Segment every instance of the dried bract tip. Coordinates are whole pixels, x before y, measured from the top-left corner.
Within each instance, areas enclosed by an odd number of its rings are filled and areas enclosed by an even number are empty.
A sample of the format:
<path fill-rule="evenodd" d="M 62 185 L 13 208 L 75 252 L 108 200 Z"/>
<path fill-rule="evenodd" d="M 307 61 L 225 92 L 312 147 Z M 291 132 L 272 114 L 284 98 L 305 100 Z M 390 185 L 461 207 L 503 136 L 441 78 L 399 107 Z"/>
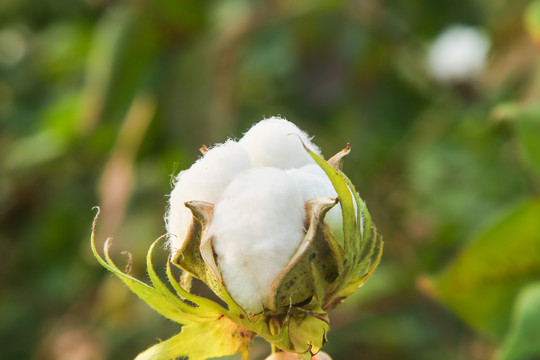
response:
<path fill-rule="evenodd" d="M 346 147 L 327 161 L 333 167 L 338 170 L 342 170 L 342 162 L 344 157 L 349 154 L 351 150 L 350 146 L 349 142 Z"/>

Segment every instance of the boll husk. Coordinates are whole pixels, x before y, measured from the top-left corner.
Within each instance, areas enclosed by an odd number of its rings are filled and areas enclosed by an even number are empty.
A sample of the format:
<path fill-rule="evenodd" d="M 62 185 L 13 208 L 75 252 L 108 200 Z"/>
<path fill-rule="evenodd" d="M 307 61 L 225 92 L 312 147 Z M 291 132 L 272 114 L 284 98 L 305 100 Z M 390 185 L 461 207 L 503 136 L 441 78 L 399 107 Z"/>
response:
<path fill-rule="evenodd" d="M 99 257 L 92 242 L 94 252 L 102 264 L 115 273 L 134 291 L 160 313 L 184 325 L 180 334 L 143 352 L 138 359 L 169 359 L 181 356 L 197 359 L 240 353 L 248 359 L 248 342 L 256 335 L 263 337 L 276 349 L 298 353 L 302 358 L 309 359 L 325 344 L 329 325 L 327 313 L 362 285 L 376 268 L 382 254 L 382 241 L 371 221 L 370 215 L 351 182 L 340 170 L 342 158 L 351 151 L 348 147 L 326 162 L 320 155 L 320 151 L 303 131 L 284 119 L 270 118 L 255 125 L 237 142 L 231 140 L 207 150 L 193 166 L 179 174 L 169 200 L 169 209 L 166 216 L 167 243 L 172 259 L 167 265 L 167 275 L 177 294 L 172 294 L 155 274 L 151 262 L 151 248 L 147 259 L 149 272 L 153 287 L 145 285 L 117 269 L 109 258 L 106 245 L 106 261 Z M 201 280 L 224 302 L 226 306 L 189 292 L 192 277 Z M 176 281 L 170 267 L 170 262 L 183 270 L 182 281 Z M 206 346 L 194 346 L 195 341 L 205 341 Z"/>

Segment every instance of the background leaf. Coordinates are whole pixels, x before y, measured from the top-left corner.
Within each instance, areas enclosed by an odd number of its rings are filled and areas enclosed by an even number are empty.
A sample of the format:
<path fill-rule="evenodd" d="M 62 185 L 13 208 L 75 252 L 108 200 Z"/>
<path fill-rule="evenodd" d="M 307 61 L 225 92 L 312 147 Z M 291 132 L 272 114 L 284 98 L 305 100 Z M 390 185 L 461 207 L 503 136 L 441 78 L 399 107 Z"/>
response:
<path fill-rule="evenodd" d="M 525 13 L 525 24 L 531 38 L 538 44 L 540 43 L 540 1 L 536 0 L 531 1 Z"/>
<path fill-rule="evenodd" d="M 482 233 L 473 239 L 449 265 L 444 271 L 433 279 L 433 283 L 437 298 L 454 311 L 463 319 L 478 330 L 493 337 L 498 338 L 505 334 L 510 322 L 510 313 L 519 290 L 525 285 L 540 278 L 540 198 L 519 205 Z"/>
<path fill-rule="evenodd" d="M 527 164 L 540 175 L 540 106 L 526 111 L 522 112 L 521 116 L 517 116 L 517 127 L 523 155 Z"/>
<path fill-rule="evenodd" d="M 513 311 L 511 324 L 506 335 L 497 360 L 520 360 L 537 358 L 540 354 L 540 283 L 537 282 L 526 287 L 520 292 L 514 307 Z"/>

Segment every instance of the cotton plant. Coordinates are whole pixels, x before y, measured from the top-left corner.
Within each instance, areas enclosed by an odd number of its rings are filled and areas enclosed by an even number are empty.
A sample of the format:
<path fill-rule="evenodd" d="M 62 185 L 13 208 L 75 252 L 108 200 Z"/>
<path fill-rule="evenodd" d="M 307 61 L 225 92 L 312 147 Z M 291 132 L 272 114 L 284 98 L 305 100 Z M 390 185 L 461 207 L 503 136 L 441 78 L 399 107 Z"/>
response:
<path fill-rule="evenodd" d="M 271 343 L 272 352 L 294 352 L 302 359 L 310 359 L 324 346 L 329 328 L 328 313 L 366 282 L 378 265 L 382 252 L 382 240 L 372 222 L 365 204 L 346 175 L 340 170 L 342 159 L 351 151 L 349 146 L 327 161 L 322 158 L 320 150 L 306 133 L 287 120 L 274 117 L 255 124 L 239 141 L 230 140 L 209 148 L 201 148 L 203 155 L 188 169 L 180 172 L 175 179 L 165 219 L 167 233 L 151 245 L 147 257 L 148 273 L 152 284 L 148 285 L 123 272 L 114 264 L 109 255 L 110 241 L 106 241 L 104 260 L 96 250 L 93 231 L 91 240 L 93 252 L 100 263 L 118 276 L 134 292 L 162 315 L 183 325 L 180 333 L 151 347 L 138 355 L 137 359 L 170 359 L 185 356 L 192 360 L 198 360 L 240 353 L 244 359 L 249 359 L 249 342 L 257 335 Z M 166 274 L 174 293 L 161 281 L 152 266 L 152 252 L 159 241 L 164 241 L 170 254 L 166 267 Z M 191 291 L 193 279 L 201 280 L 222 301 L 215 301 Z M 182 270 L 179 279 L 173 274 L 173 266 Z"/>

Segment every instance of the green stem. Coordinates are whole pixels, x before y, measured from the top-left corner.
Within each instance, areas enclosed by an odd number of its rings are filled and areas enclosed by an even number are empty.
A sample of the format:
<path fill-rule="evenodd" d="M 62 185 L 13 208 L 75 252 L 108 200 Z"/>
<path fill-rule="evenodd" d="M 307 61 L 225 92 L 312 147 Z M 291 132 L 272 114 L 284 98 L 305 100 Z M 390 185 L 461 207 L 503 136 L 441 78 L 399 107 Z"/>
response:
<path fill-rule="evenodd" d="M 277 321 L 274 320 L 276 319 L 270 319 L 269 324 L 270 333 L 273 335 L 276 335 L 279 331 L 279 325 Z M 271 346 L 271 351 L 272 355 L 274 353 L 280 352 L 283 350 L 279 349 L 272 341 Z"/>

